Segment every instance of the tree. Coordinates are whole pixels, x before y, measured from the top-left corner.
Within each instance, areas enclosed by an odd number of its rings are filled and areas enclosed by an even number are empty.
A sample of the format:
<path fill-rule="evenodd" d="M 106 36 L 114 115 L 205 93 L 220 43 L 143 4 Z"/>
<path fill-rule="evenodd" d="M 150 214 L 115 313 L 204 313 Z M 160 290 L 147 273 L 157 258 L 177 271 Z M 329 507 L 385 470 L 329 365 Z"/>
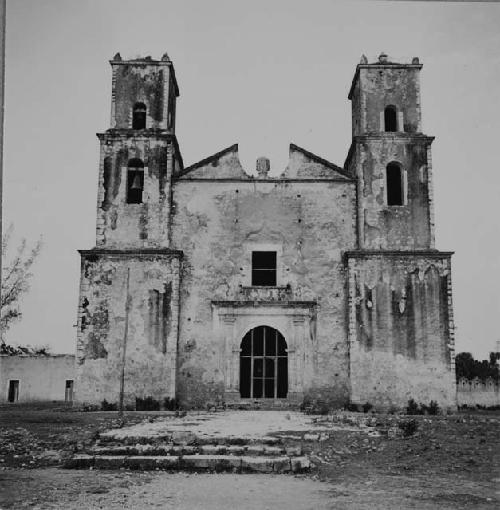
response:
<path fill-rule="evenodd" d="M 496 367 L 499 365 L 500 357 L 500 352 L 490 352 L 489 357 L 489 362 L 491 367 Z"/>
<path fill-rule="evenodd" d="M 15 346 L 4 343 L 0 343 L 0 354 L 13 356 L 20 355 L 50 356 L 51 352 L 50 347 L 46 345 L 44 346 L 37 346 L 33 347 L 29 345 L 25 346 Z"/>
<path fill-rule="evenodd" d="M 484 380 L 490 377 L 495 380 L 499 380 L 500 374 L 498 367 L 493 361 L 493 357 L 490 353 L 490 360 L 475 360 L 471 353 L 463 352 L 456 355 L 455 359 L 456 371 L 456 375 L 457 381 L 460 377 L 464 377 L 470 380 L 476 377 L 482 380 Z"/>
<path fill-rule="evenodd" d="M 24 294 L 29 290 L 32 276 L 31 269 L 42 247 L 42 242 L 41 238 L 31 247 L 28 246 L 26 239 L 22 239 L 14 255 L 10 261 L 6 261 L 5 259 L 14 229 L 12 223 L 3 236 L 2 243 L 2 273 L 0 303 L 0 324 L 1 334 L 0 343 L 5 344 L 3 334 L 14 322 L 22 317 L 22 313 L 20 309 L 21 299 Z"/>

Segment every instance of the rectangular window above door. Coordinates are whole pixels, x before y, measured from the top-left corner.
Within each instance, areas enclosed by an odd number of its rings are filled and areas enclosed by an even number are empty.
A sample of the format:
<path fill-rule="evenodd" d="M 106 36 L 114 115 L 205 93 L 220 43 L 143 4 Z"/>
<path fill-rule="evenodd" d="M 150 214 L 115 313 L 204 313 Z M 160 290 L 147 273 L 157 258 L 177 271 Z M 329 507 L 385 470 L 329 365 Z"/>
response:
<path fill-rule="evenodd" d="M 276 251 L 252 251 L 252 286 L 277 286 L 276 270 L 277 266 L 277 255 Z"/>

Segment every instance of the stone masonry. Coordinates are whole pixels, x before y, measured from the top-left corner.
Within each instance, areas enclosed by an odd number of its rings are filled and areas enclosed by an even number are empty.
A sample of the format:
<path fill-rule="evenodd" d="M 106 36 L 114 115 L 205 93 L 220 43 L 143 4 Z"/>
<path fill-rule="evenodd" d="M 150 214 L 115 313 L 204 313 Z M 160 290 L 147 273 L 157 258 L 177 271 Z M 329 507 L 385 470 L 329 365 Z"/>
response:
<path fill-rule="evenodd" d="M 352 103 L 353 141 L 343 168 L 291 143 L 288 166 L 279 176 L 271 176 L 269 159 L 259 157 L 255 176 L 244 171 L 235 144 L 189 167 L 184 167 L 175 133 L 175 106 L 179 91 L 172 63 L 166 53 L 159 62 L 150 58 L 123 61 L 118 53 L 112 60 L 111 128 L 98 136 L 101 145 L 97 210 L 96 248 L 80 251 L 82 260 L 78 324 L 76 400 L 83 403 L 117 402 L 122 372 L 126 402 L 132 406 L 136 398 L 177 399 L 186 407 L 200 407 L 211 401 L 294 404 L 313 397 L 334 405 L 370 403 L 379 407 L 404 406 L 410 398 L 425 403 L 435 399 L 444 409 L 456 407 L 450 253 L 435 250 L 431 152 L 432 138 L 421 133 L 419 60 L 407 64 L 393 63 L 383 54 L 375 64 L 363 59 L 357 67 L 349 96 Z"/>

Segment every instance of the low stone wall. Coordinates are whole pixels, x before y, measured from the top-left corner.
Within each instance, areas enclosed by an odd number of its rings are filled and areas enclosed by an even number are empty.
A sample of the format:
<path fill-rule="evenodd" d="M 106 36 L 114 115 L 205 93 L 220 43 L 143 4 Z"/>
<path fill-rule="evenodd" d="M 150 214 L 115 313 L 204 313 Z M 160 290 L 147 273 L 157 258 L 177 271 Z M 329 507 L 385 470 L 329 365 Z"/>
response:
<path fill-rule="evenodd" d="M 500 387 L 491 377 L 483 381 L 478 378 L 471 380 L 461 377 L 457 384 L 457 402 L 458 406 L 462 406 L 466 405 L 470 407 L 474 407 L 478 405 L 486 407 L 496 406 L 500 406 Z"/>

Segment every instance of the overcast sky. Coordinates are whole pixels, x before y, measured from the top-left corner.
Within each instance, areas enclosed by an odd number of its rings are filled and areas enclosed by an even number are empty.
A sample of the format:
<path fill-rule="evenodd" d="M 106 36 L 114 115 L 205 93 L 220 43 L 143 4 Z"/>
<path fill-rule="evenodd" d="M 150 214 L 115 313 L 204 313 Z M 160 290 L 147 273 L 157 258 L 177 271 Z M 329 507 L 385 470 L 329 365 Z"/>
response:
<path fill-rule="evenodd" d="M 469 3 L 291 0 L 275 1 L 33 0 L 8 0 L 4 177 L 4 225 L 14 222 L 17 234 L 33 241 L 42 233 L 46 245 L 35 267 L 32 288 L 23 303 L 24 320 L 10 329 L 6 339 L 13 343 L 50 345 L 56 352 L 74 352 L 80 257 L 76 250 L 94 247 L 99 143 L 94 134 L 109 128 L 111 72 L 108 61 L 118 50 L 124 58 L 149 55 L 158 59 L 166 50 L 174 63 L 180 90 L 177 112 L 177 135 L 186 166 L 238 142 L 242 163 L 249 173 L 254 169 L 257 156 L 269 156 L 273 174 L 285 169 L 290 141 L 342 166 L 350 144 L 351 129 L 350 106 L 347 95 L 357 63 L 363 53 L 372 61 L 382 50 L 401 62 L 418 55 L 424 66 L 421 77 L 424 134 L 435 136 L 433 155 L 437 232 L 436 248 L 456 251 L 452 260 L 458 351 L 472 351 L 476 357 L 485 357 L 500 338 L 497 322 L 500 315 L 499 147 L 500 121 L 500 3 Z"/>

